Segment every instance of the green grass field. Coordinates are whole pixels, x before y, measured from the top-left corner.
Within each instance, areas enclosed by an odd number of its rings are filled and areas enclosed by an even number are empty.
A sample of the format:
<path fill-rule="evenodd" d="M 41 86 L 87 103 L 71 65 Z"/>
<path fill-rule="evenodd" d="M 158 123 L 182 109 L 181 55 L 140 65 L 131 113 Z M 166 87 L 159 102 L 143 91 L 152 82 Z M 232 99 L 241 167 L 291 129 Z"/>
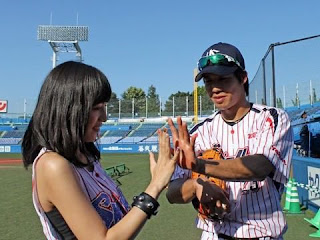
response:
<path fill-rule="evenodd" d="M 41 226 L 32 204 L 31 189 L 31 168 L 27 171 L 20 165 L 10 165 L 8 166 L 0 165 L 0 239 L 7 240 L 30 239 L 44 239 Z M 195 228 L 195 221 L 196 212 L 190 204 L 184 205 L 172 205 L 168 203 L 163 192 L 159 200 L 161 206 L 158 215 L 148 220 L 144 228 L 136 239 L 141 240 L 155 240 L 168 239 L 179 240 L 200 239 L 201 231 Z M 133 172 L 118 179 L 122 183 L 121 188 L 130 204 L 133 196 L 143 191 L 147 185 L 150 179 L 148 160 L 148 155 L 142 154 L 108 154 L 102 156 L 102 164 L 105 168 L 111 166 L 121 163 L 125 163 L 130 169 Z M 309 225 L 304 219 L 305 217 L 310 219 L 314 217 L 314 213 L 307 210 L 304 214 L 298 215 L 288 215 L 287 217 L 289 228 L 285 236 L 285 240 L 296 240 L 313 239 L 308 235 L 317 231 L 317 229 Z M 0 158 L 21 158 L 20 154 L 0 154 Z"/>

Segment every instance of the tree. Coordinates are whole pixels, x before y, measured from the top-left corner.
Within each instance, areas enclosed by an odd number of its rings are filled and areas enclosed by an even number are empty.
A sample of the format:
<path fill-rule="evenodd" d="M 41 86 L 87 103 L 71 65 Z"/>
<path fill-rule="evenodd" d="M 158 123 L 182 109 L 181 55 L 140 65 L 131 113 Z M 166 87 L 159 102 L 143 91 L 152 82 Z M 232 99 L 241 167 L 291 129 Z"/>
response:
<path fill-rule="evenodd" d="M 279 108 L 283 108 L 283 106 L 281 98 L 277 98 L 276 101 L 277 107 Z"/>
<path fill-rule="evenodd" d="M 119 99 L 118 99 L 116 94 L 113 92 L 112 91 L 110 99 L 107 105 L 107 111 L 108 117 L 112 118 L 117 117 L 118 117 L 119 107 Z"/>
<path fill-rule="evenodd" d="M 160 108 L 160 103 L 159 96 L 156 92 L 156 89 L 152 84 L 148 89 L 147 97 L 148 101 L 147 105 L 148 109 L 148 115 L 151 116 L 158 116 L 158 115 Z"/>
<path fill-rule="evenodd" d="M 209 97 L 206 91 L 205 86 L 199 86 L 197 87 L 198 103 L 198 114 L 200 114 L 200 109 L 201 111 L 201 115 L 210 115 L 214 109 L 214 104 L 210 98 Z M 193 90 L 192 95 L 194 95 L 194 91 Z M 201 106 L 200 103 L 200 98 L 201 100 Z"/>
<path fill-rule="evenodd" d="M 290 100 L 292 101 L 293 106 L 300 107 L 300 102 L 298 94 L 296 92 L 296 96 L 294 100 Z"/>
<path fill-rule="evenodd" d="M 146 95 L 144 91 L 140 88 L 136 88 L 136 87 L 131 86 L 122 94 L 122 98 L 123 100 L 121 106 L 121 112 L 125 113 L 130 115 L 130 112 L 132 116 L 132 112 L 134 116 L 141 115 L 145 105 L 145 99 Z M 132 106 L 134 102 L 134 109 L 132 109 Z"/>
<path fill-rule="evenodd" d="M 171 115 L 169 114 L 173 112 L 173 97 L 174 99 L 174 106 L 175 114 L 178 115 L 185 115 L 187 107 L 186 106 L 186 100 L 188 96 L 189 101 L 192 96 L 193 95 L 188 92 L 182 92 L 178 91 L 177 93 L 171 94 L 165 104 L 165 112 L 168 112 L 165 114 Z"/>
<path fill-rule="evenodd" d="M 314 87 L 313 89 L 313 103 L 318 102 L 320 99 L 317 99 L 317 97 L 316 92 Z"/>

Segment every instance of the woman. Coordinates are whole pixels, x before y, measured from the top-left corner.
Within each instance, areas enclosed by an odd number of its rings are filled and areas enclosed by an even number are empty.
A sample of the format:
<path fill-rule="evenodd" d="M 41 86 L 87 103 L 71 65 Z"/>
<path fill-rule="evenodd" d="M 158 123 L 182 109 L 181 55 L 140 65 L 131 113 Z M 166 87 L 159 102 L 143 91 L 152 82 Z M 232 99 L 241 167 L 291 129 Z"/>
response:
<path fill-rule="evenodd" d="M 82 63 L 69 61 L 59 65 L 50 72 L 42 85 L 35 110 L 25 134 L 22 144 L 24 164 L 26 168 L 31 164 L 33 169 L 32 184 L 33 202 L 42 224 L 45 236 L 49 239 L 130 239 L 135 237 L 147 219 L 156 214 L 159 205 L 156 199 L 168 183 L 173 172 L 178 154 L 178 149 L 171 159 L 169 137 L 166 131 L 158 130 L 159 140 L 159 156 L 156 164 L 152 153 L 150 158 L 152 169 L 152 178 L 146 190 L 134 199 L 131 209 L 121 192 L 99 164 L 100 154 L 95 144 L 102 123 L 106 121 L 106 104 L 109 100 L 111 95 L 111 88 L 105 75 L 97 69 Z"/>

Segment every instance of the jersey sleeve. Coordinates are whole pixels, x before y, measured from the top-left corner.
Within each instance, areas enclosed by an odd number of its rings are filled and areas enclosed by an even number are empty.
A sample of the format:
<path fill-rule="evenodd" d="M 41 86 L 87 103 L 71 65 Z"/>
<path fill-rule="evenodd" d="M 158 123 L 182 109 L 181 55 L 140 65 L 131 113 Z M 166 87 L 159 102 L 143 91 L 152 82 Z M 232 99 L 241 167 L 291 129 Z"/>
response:
<path fill-rule="evenodd" d="M 171 178 L 171 181 L 173 181 L 177 179 L 183 179 L 185 180 L 191 177 L 191 172 L 190 170 L 181 168 L 180 166 L 176 165 L 174 172 Z"/>
<path fill-rule="evenodd" d="M 290 171 L 293 146 L 293 133 L 288 115 L 283 110 L 271 108 L 266 113 L 261 123 L 261 127 L 257 133 L 256 139 L 253 143 L 251 154 L 262 154 L 269 159 L 271 163 L 275 166 L 275 171 L 273 176 L 273 180 L 277 182 L 285 184 L 288 179 Z"/>

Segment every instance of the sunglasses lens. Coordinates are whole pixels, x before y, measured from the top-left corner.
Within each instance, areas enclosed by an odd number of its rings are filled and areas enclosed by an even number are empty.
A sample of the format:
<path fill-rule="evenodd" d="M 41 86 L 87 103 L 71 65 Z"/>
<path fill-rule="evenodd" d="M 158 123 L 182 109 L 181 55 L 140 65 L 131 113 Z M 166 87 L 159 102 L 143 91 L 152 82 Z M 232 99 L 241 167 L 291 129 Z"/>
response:
<path fill-rule="evenodd" d="M 208 57 L 204 57 L 200 59 L 198 64 L 199 68 L 199 70 L 201 70 L 208 65 L 208 61 L 209 61 Z"/>
<path fill-rule="evenodd" d="M 213 64 L 219 64 L 225 62 L 224 60 L 226 60 L 225 56 L 219 54 L 215 54 L 215 55 L 210 56 L 210 62 Z"/>
<path fill-rule="evenodd" d="M 198 67 L 200 71 L 205 67 L 211 64 L 214 65 L 220 64 L 223 65 L 231 65 L 236 64 L 238 67 L 242 69 L 240 65 L 237 61 L 232 58 L 228 56 L 226 56 L 222 54 L 214 54 L 214 55 L 203 57 L 199 60 Z"/>

